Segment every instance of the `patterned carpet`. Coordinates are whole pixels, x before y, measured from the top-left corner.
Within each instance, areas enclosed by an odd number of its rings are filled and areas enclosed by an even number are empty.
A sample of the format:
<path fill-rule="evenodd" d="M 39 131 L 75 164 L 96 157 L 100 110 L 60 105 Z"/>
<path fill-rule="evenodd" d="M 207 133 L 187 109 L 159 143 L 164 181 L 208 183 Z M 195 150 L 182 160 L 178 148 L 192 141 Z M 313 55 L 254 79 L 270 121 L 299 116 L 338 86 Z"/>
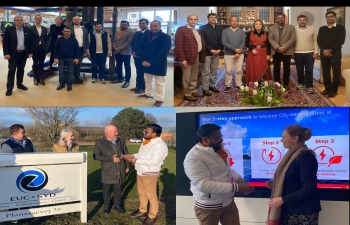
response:
<path fill-rule="evenodd" d="M 216 86 L 220 91 L 220 93 L 215 93 L 211 96 L 205 96 L 200 98 L 196 101 L 189 101 L 185 100 L 180 103 L 177 107 L 248 107 L 254 105 L 244 104 L 239 101 L 241 97 L 238 90 L 234 88 L 231 88 L 230 92 L 226 93 L 223 92 L 225 86 L 224 82 L 225 68 L 219 68 L 217 75 Z M 291 73 L 289 86 L 291 91 L 288 98 L 286 102 L 280 104 L 279 107 L 293 107 L 316 106 L 335 106 L 334 104 L 321 94 L 321 92 L 316 88 L 314 88 L 315 94 L 308 94 L 308 93 L 305 87 L 303 89 L 299 90 L 296 89 L 297 84 L 297 75 L 295 67 L 291 67 Z M 283 74 L 283 68 L 281 68 L 281 81 Z M 198 92 L 202 93 L 202 89 L 201 86 L 198 90 Z M 232 72 L 234 82 L 234 69 Z"/>

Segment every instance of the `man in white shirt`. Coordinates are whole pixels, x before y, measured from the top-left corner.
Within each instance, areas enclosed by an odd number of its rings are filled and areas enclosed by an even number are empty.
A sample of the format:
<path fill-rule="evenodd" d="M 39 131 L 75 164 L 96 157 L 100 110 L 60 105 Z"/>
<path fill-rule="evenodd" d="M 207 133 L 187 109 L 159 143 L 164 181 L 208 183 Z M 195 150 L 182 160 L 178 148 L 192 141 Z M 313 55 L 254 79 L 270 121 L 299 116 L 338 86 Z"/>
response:
<path fill-rule="evenodd" d="M 72 27 L 71 28 L 71 36 L 75 37 L 77 40 L 79 45 L 80 53 L 79 57 L 79 61 L 75 66 L 74 70 L 73 71 L 73 77 L 76 79 L 82 79 L 80 76 L 80 72 L 83 59 L 85 55 L 85 52 L 87 55 L 88 45 L 88 31 L 86 28 L 81 26 L 81 20 L 79 16 L 75 16 L 74 18 L 73 16 L 73 22 L 74 26 Z"/>

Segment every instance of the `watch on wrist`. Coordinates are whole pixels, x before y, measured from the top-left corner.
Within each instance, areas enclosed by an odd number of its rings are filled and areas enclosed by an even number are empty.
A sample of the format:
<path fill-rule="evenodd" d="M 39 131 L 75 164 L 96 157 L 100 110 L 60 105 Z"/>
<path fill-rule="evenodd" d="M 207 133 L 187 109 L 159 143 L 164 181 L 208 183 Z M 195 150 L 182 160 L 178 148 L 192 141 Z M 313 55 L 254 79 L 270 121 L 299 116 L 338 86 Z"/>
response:
<path fill-rule="evenodd" d="M 332 53 L 332 49 L 329 49 L 329 52 Z"/>

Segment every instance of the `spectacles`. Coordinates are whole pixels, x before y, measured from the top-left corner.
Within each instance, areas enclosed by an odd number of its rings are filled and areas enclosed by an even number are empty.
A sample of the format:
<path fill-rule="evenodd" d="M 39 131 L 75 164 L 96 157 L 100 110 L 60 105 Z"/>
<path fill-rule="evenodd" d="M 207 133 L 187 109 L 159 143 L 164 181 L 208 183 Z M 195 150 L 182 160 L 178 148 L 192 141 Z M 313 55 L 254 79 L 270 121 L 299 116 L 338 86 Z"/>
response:
<path fill-rule="evenodd" d="M 145 130 L 142 132 L 146 134 L 148 133 L 152 133 L 154 132 L 149 132 Z"/>
<path fill-rule="evenodd" d="M 279 20 L 283 20 L 285 18 L 282 17 L 278 18 L 278 17 L 275 19 Z"/>
<path fill-rule="evenodd" d="M 214 138 L 212 139 L 218 140 L 223 139 L 223 135 L 216 137 L 211 136 L 211 137 L 208 138 Z"/>

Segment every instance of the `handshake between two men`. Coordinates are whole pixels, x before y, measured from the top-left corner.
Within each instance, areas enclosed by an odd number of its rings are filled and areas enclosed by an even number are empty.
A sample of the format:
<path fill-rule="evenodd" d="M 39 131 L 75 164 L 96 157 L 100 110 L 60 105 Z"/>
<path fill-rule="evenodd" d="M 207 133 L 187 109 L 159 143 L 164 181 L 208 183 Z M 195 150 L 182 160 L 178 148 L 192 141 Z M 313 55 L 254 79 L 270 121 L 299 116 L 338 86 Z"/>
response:
<path fill-rule="evenodd" d="M 237 184 L 237 188 L 236 192 L 242 193 L 246 195 L 250 194 L 250 193 L 254 192 L 255 188 L 255 187 L 250 185 L 248 182 L 244 181 L 241 181 L 243 182 Z"/>
<path fill-rule="evenodd" d="M 122 154 L 120 155 L 122 156 L 118 157 L 117 153 L 115 156 L 114 154 L 114 162 L 116 163 L 120 162 L 120 159 L 124 159 L 129 162 L 131 163 L 135 163 L 135 157 L 133 155 L 127 154 Z"/>

